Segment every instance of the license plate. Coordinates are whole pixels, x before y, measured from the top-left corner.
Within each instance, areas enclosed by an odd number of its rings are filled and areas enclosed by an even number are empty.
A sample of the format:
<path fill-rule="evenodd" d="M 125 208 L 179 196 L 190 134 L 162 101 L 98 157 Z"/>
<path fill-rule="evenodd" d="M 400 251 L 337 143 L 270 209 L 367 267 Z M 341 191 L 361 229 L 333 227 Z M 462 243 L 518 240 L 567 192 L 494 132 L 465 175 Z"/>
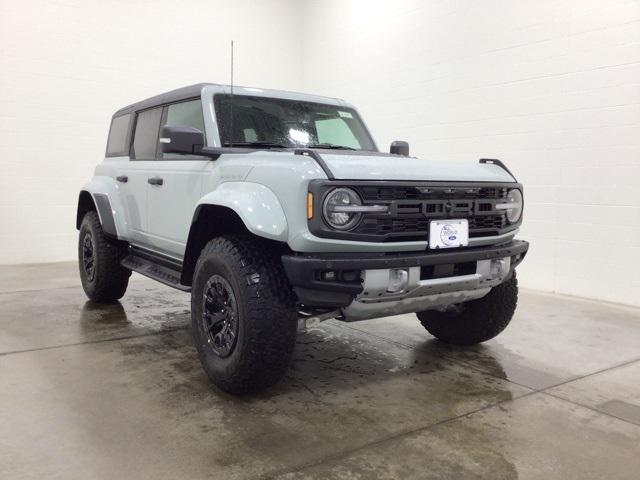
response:
<path fill-rule="evenodd" d="M 464 246 L 468 245 L 469 236 L 468 231 L 468 220 L 464 219 L 453 219 L 451 220 L 436 220 L 430 222 L 429 239 L 429 248 L 433 249 L 452 248 Z"/>

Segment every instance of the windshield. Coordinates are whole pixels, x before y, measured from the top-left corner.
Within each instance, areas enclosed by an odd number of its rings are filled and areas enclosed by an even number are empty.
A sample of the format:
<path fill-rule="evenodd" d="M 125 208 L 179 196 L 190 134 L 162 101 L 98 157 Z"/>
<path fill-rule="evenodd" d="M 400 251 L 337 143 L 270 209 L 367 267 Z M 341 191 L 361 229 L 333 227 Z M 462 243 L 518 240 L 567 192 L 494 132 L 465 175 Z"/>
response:
<path fill-rule="evenodd" d="M 264 97 L 233 95 L 235 96 L 217 94 L 214 98 L 217 119 L 222 146 L 288 147 L 320 148 L 376 151 L 375 145 L 355 110 L 332 105 Z"/>

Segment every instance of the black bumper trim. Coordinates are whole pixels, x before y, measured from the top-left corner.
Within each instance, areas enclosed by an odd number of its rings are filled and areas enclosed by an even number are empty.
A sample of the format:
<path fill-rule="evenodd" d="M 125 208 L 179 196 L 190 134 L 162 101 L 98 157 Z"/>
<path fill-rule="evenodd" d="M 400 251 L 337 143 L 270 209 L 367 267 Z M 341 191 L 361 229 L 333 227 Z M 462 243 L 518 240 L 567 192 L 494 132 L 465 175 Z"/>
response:
<path fill-rule="evenodd" d="M 508 243 L 496 246 L 489 246 L 459 249 L 450 251 L 387 254 L 347 253 L 283 255 L 282 260 L 285 271 L 290 282 L 298 294 L 301 303 L 317 306 L 328 306 L 325 301 L 322 305 L 315 305 L 309 302 L 313 296 L 316 302 L 318 295 L 306 295 L 313 291 L 335 292 L 335 297 L 341 299 L 341 304 L 332 306 L 346 306 L 354 295 L 361 293 L 362 287 L 360 282 L 349 283 L 345 282 L 319 280 L 316 272 L 328 270 L 340 271 L 345 270 L 360 270 L 396 268 L 461 263 L 498 258 L 515 257 L 512 263 L 512 269 L 521 262 L 528 250 L 529 242 L 521 240 L 514 240 Z M 301 297 L 307 297 L 307 302 Z"/>

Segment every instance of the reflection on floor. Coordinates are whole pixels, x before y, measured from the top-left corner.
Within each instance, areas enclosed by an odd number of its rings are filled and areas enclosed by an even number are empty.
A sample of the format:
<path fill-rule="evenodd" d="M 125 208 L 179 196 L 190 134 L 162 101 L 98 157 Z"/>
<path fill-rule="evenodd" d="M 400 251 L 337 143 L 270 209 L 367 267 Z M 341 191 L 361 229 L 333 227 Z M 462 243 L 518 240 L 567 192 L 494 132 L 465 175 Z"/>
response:
<path fill-rule="evenodd" d="M 411 314 L 352 324 L 329 321 L 300 335 L 293 364 L 283 383 L 257 396 L 237 399 L 212 389 L 198 363 L 189 333 L 189 296 L 135 276 L 122 302 L 103 307 L 87 302 L 76 280 L 75 264 L 51 264 L 25 267 L 0 267 L 0 478 L 275 478 L 480 478 L 637 479 L 640 462 L 640 310 L 527 291 L 523 291 L 513 324 L 499 338 L 475 348 L 450 348 L 432 339 Z"/>

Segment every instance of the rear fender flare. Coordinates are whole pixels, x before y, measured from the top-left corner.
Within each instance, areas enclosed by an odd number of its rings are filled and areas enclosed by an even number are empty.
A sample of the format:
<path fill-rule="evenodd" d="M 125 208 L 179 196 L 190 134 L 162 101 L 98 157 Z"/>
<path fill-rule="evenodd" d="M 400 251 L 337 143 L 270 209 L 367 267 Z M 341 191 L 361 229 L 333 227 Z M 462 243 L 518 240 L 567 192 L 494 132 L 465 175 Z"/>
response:
<path fill-rule="evenodd" d="M 81 215 L 81 205 L 84 194 L 90 194 L 99 217 L 101 225 L 105 234 L 115 238 L 126 239 L 127 226 L 120 198 L 120 193 L 116 184 L 110 177 L 101 177 L 93 177 L 93 179 L 82 187 L 78 200 L 76 226 L 79 229 L 82 220 Z"/>

